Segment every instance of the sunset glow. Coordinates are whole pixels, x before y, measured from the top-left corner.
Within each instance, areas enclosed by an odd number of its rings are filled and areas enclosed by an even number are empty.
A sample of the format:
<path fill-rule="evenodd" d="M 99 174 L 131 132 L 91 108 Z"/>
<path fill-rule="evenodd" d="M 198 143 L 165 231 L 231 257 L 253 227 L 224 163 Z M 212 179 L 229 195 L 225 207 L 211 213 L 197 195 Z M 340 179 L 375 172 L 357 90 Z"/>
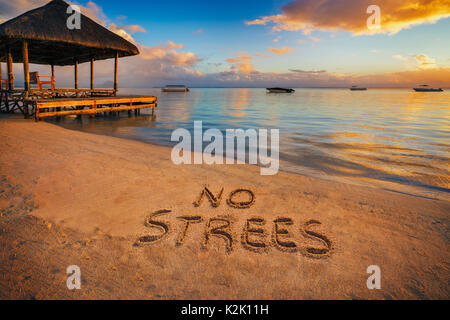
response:
<path fill-rule="evenodd" d="M 294 87 L 344 87 L 357 82 L 363 85 L 378 87 L 410 87 L 426 82 L 433 86 L 450 87 L 450 45 L 447 32 L 450 28 L 450 0 L 421 1 L 381 0 L 377 2 L 381 12 L 381 27 L 369 31 L 366 22 L 370 16 L 366 11 L 371 3 L 365 0 L 337 1 L 289 0 L 283 1 L 228 1 L 223 4 L 207 1 L 184 2 L 176 1 L 169 4 L 154 2 L 133 1 L 126 7 L 116 5 L 117 1 L 94 0 L 72 2 L 81 6 L 83 12 L 112 31 L 137 44 L 142 55 L 124 60 L 120 69 L 121 86 L 132 87 L 145 87 L 160 86 L 175 79 L 191 86 L 242 87 L 264 87 L 272 84 Z M 0 0 L 0 20 L 6 20 L 31 8 L 46 4 L 47 0 L 32 0 L 12 1 Z M 58 80 L 62 86 L 71 82 L 71 71 L 60 68 Z M 98 72 L 99 83 L 108 84 L 109 74 Z M 320 73 L 298 73 L 289 70 L 325 70 Z M 81 72 L 86 71 L 88 67 L 81 65 Z M 111 62 L 99 62 L 106 65 Z M 149 16 L 148 12 L 156 13 Z"/>

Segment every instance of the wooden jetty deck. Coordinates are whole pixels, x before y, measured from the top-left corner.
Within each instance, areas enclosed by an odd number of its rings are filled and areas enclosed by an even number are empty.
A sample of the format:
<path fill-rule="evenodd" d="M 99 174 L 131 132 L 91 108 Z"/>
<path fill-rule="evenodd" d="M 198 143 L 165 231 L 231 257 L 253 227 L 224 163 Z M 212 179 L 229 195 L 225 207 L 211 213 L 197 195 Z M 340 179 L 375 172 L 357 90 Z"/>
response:
<path fill-rule="evenodd" d="M 72 115 L 94 115 L 98 113 L 114 112 L 138 110 L 146 108 L 152 108 L 154 110 L 157 106 L 157 97 L 153 96 L 112 96 L 108 97 L 74 98 L 62 98 L 33 100 L 29 100 L 26 102 L 32 104 L 36 121 L 48 117 Z"/>

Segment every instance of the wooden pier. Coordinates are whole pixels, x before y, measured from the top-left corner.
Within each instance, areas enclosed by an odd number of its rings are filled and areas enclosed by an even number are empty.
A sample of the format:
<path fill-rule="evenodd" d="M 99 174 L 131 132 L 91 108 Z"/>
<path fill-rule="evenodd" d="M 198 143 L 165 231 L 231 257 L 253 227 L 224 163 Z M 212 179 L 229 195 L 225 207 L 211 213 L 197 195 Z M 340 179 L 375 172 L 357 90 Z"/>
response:
<path fill-rule="evenodd" d="M 94 115 L 98 113 L 114 113 L 122 111 L 136 111 L 136 113 L 145 108 L 152 108 L 152 114 L 157 106 L 157 97 L 151 96 L 121 96 L 116 95 L 116 90 L 110 89 L 73 89 L 37 90 L 31 89 L 27 91 L 19 89 L 17 90 L 0 90 L 0 112 L 5 113 L 12 113 L 19 111 L 27 118 L 34 117 L 36 121 L 49 117 L 57 117 L 69 115 Z"/>
<path fill-rule="evenodd" d="M 54 0 L 45 5 L 27 12 L 15 18 L 0 24 L 0 112 L 11 113 L 19 111 L 27 118 L 33 117 L 37 120 L 49 117 L 57 117 L 69 115 L 89 115 L 93 116 L 98 113 L 117 113 L 124 110 L 137 113 L 144 108 L 152 108 L 152 112 L 157 106 L 157 98 L 153 96 L 118 96 L 118 66 L 119 58 L 139 55 L 139 50 L 135 45 L 81 14 L 82 29 L 74 30 L 67 28 L 67 12 L 69 4 L 61 0 Z M 114 59 L 113 89 L 95 88 L 95 81 L 94 64 L 96 60 Z M 74 66 L 74 88 L 56 88 L 55 66 Z M 80 63 L 90 63 L 90 84 L 89 89 L 79 88 L 78 67 Z M 16 88 L 13 69 L 14 63 L 23 63 L 23 88 Z M 39 71 L 30 70 L 30 64 L 37 64 L 50 66 L 49 75 L 39 75 Z M 6 63 L 6 79 L 2 78 L 1 63 Z M 43 89 L 43 84 L 51 87 Z"/>
<path fill-rule="evenodd" d="M 100 113 L 127 111 L 138 110 L 146 108 L 152 108 L 152 112 L 157 106 L 157 98 L 153 96 L 115 96 L 113 97 L 77 98 L 49 99 L 32 101 L 36 121 L 48 117 L 72 115 L 93 115 Z"/>

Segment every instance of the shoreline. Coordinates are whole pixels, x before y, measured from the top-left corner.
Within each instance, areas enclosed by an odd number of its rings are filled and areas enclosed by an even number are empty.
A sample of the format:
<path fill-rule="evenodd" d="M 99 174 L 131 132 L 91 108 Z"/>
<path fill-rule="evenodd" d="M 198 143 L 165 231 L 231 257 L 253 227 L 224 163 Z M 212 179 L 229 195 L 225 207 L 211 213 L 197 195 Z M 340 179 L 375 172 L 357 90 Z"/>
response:
<path fill-rule="evenodd" d="M 25 120 L 0 118 L 0 179 L 0 219 L 1 259 L 0 298 L 73 299 L 255 299 L 448 299 L 449 293 L 446 283 L 450 274 L 447 236 L 449 203 L 444 200 L 430 200 L 386 191 L 313 178 L 296 173 L 279 172 L 276 177 L 262 177 L 254 166 L 174 166 L 170 160 L 170 148 L 135 141 L 65 129 L 45 122 L 35 123 Z M 230 193 L 238 188 L 248 188 L 257 198 L 249 209 L 237 209 L 227 205 Z M 70 291 L 65 287 L 66 269 L 70 265 L 79 265 L 85 277 L 82 290 Z M 372 264 L 380 265 L 383 277 L 382 290 L 368 290 L 366 268 Z M 212 207 L 206 198 L 198 208 L 192 205 L 206 184 L 216 196 L 224 189 L 223 199 L 218 207 Z M 167 230 L 159 228 L 157 224 L 145 224 L 151 214 L 163 209 L 171 212 L 152 218 L 167 225 Z M 147 235 L 153 236 L 145 246 L 136 246 L 136 240 Z M 249 220 L 263 232 L 260 238 L 248 225 Z M 214 233 L 213 229 L 222 227 L 230 237 Z M 276 232 L 277 228 L 287 230 L 288 234 Z"/>
<path fill-rule="evenodd" d="M 425 186 L 397 183 L 393 181 L 376 179 L 368 177 L 361 177 L 359 178 L 347 176 L 340 176 L 326 173 L 317 168 L 308 167 L 292 161 L 281 159 L 281 156 L 279 162 L 279 171 L 291 174 L 294 174 L 320 180 L 347 184 L 379 190 L 383 190 L 400 194 L 432 200 L 443 201 L 450 201 L 450 195 L 445 188 L 429 185 Z M 64 129 L 78 132 L 82 132 L 102 136 L 110 137 L 143 143 L 147 145 L 171 149 L 172 147 L 167 144 L 154 142 L 150 142 L 144 139 L 114 136 L 105 132 L 91 132 L 74 128 L 67 127 L 53 122 L 47 122 Z M 262 166 L 256 165 L 259 169 Z M 224 155 L 224 160 L 227 158 Z"/>

